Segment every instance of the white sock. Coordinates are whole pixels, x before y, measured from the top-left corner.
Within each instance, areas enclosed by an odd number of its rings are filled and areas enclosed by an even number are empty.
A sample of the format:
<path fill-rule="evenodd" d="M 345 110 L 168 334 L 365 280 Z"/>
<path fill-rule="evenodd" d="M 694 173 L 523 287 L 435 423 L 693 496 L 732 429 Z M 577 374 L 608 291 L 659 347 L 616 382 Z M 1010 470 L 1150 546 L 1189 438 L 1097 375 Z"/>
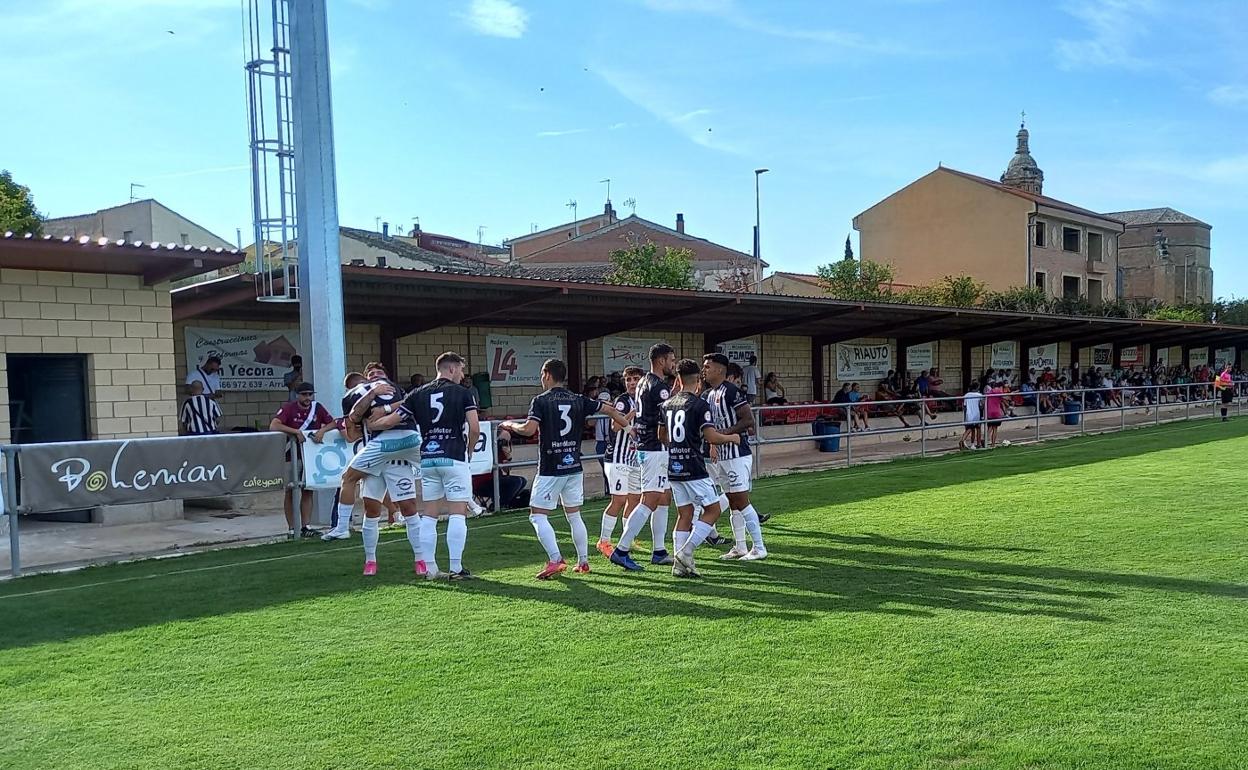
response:
<path fill-rule="evenodd" d="M 379 519 L 375 518 L 365 517 L 362 527 L 363 542 L 366 559 L 366 561 L 376 561 L 376 551 L 379 538 Z"/>
<path fill-rule="evenodd" d="M 744 518 L 740 510 L 732 510 L 730 516 L 730 522 L 734 539 L 734 546 L 738 548 L 745 549 L 746 545 L 746 526 Z"/>
<path fill-rule="evenodd" d="M 452 573 L 462 571 L 462 557 L 465 547 L 468 533 L 466 521 L 466 517 L 461 515 L 451 515 L 449 519 L 446 533 L 449 555 L 449 568 Z"/>
<path fill-rule="evenodd" d="M 687 531 L 675 530 L 673 533 L 673 546 L 676 551 L 680 550 L 691 535 L 691 531 Z"/>
<path fill-rule="evenodd" d="M 600 539 L 609 541 L 613 538 L 615 529 L 618 519 L 619 518 L 604 512 L 602 516 L 600 536 Z"/>
<path fill-rule="evenodd" d="M 546 515 L 533 513 L 529 517 L 539 541 L 546 552 L 548 561 L 553 562 L 562 560 L 558 545 L 556 534 Z"/>
<path fill-rule="evenodd" d="M 653 550 L 657 552 L 662 551 L 666 551 L 666 542 L 669 513 L 669 505 L 659 505 L 654 511 L 651 520 L 651 530 L 653 542 Z"/>
<path fill-rule="evenodd" d="M 414 560 L 423 560 L 423 550 L 421 540 L 421 535 L 420 522 L 424 518 L 418 515 L 405 518 L 404 524 L 408 540 L 414 555 Z"/>
<path fill-rule="evenodd" d="M 346 504 L 340 502 L 337 506 L 337 521 L 333 531 L 338 533 L 349 532 L 351 519 L 354 506 Z"/>
<path fill-rule="evenodd" d="M 435 572 L 439 571 L 436 562 L 437 530 L 437 519 L 433 517 L 421 516 L 419 525 L 421 557 L 429 569 Z"/>
<path fill-rule="evenodd" d="M 625 551 L 629 550 L 633 542 L 649 520 L 653 511 L 640 502 L 629 516 L 620 539 L 617 544 L 617 548 Z"/>
<path fill-rule="evenodd" d="M 682 546 L 681 550 L 685 553 L 691 556 L 695 549 L 705 541 L 706 539 L 714 530 L 713 526 L 699 519 L 693 522 L 693 529 L 691 535 Z"/>
<path fill-rule="evenodd" d="M 570 526 L 573 541 L 576 551 L 578 564 L 583 564 L 588 562 L 588 531 L 582 519 L 580 512 L 565 513 Z"/>
<path fill-rule="evenodd" d="M 721 512 L 730 510 L 730 504 L 727 495 L 722 492 L 717 501 L 720 507 Z"/>
<path fill-rule="evenodd" d="M 751 503 L 741 513 L 745 527 L 748 531 L 754 547 L 765 550 L 758 513 Z M 735 518 L 736 512 L 733 513 Z"/>

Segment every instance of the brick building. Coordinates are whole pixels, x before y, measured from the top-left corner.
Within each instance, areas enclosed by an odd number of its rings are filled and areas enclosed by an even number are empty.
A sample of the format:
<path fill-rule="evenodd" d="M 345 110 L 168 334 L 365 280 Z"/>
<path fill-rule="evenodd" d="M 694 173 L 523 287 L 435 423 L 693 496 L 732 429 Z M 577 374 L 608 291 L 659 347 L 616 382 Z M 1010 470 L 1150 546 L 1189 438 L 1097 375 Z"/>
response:
<path fill-rule="evenodd" d="M 1110 213 L 1105 216 L 1124 221 L 1126 229 L 1119 241 L 1119 258 L 1123 279 L 1123 298 L 1143 300 L 1155 299 L 1172 304 L 1198 304 L 1215 299 L 1210 249 L 1211 225 L 1168 207 Z"/>

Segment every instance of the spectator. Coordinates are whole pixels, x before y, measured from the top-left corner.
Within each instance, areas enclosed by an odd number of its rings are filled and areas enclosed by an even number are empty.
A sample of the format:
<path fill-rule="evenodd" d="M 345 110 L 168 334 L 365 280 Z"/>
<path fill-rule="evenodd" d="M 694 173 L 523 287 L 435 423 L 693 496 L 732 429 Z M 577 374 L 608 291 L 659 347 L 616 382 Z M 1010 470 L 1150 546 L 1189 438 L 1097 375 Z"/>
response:
<path fill-rule="evenodd" d="M 833 398 L 831 403 L 843 406 L 833 412 L 838 422 L 849 420 L 849 413 L 851 401 L 849 396 L 851 387 L 849 383 L 843 383 L 842 387 L 837 391 Z"/>
<path fill-rule="evenodd" d="M 859 384 L 855 382 L 851 384 L 850 390 L 847 397 L 851 404 L 850 413 L 851 420 L 850 429 L 851 432 L 861 424 L 861 430 L 869 430 L 868 416 L 866 406 L 861 404 L 870 400 L 860 391 Z"/>
<path fill-rule="evenodd" d="M 321 443 L 326 433 L 336 427 L 336 422 L 325 408 L 314 400 L 315 388 L 309 381 L 296 385 L 296 400 L 284 403 L 271 420 L 270 430 L 287 434 L 294 445 L 298 461 L 303 462 L 302 444 L 310 434 L 314 443 Z M 301 497 L 300 511 L 305 521 L 299 534 L 303 537 L 317 536 L 319 532 L 307 525 L 312 508 L 312 491 L 304 488 Z M 293 509 L 293 488 L 285 492 L 284 511 L 290 536 L 295 536 Z"/>
<path fill-rule="evenodd" d="M 751 404 L 758 404 L 759 388 L 759 371 L 757 367 L 757 357 L 753 354 L 749 354 L 746 366 L 742 367 L 742 379 L 746 392 Z"/>
<path fill-rule="evenodd" d="M 221 358 L 216 355 L 211 355 L 205 359 L 203 364 L 189 372 L 185 381 L 189 391 L 189 386 L 194 382 L 199 381 L 203 386 L 202 394 L 211 399 L 216 400 L 221 399 L 220 388 L 220 380 Z"/>
<path fill-rule="evenodd" d="M 990 382 L 990 386 L 985 395 L 985 407 L 987 431 L 986 442 L 986 448 L 994 448 L 997 442 L 998 430 L 1005 416 L 1005 395 L 1007 391 L 1001 380 Z"/>
<path fill-rule="evenodd" d="M 610 420 L 601 418 L 596 418 L 589 421 L 593 428 L 595 443 L 594 453 L 599 456 L 598 461 L 602 472 L 604 496 L 610 497 L 610 490 L 605 471 L 605 454 L 609 446 L 611 425 Z M 587 382 L 584 394 L 586 398 L 609 404 L 613 401 L 610 392 L 606 390 L 604 384 L 605 378 L 591 377 Z"/>
<path fill-rule="evenodd" d="M 909 427 L 904 415 L 904 404 L 895 403 L 901 399 L 901 394 L 891 388 L 887 377 L 878 384 L 875 398 L 877 402 L 876 413 L 881 416 L 894 416 L 898 418 L 904 427 Z"/>
<path fill-rule="evenodd" d="M 959 449 L 978 449 L 982 435 L 983 397 L 980 391 L 980 386 L 978 382 L 972 382 L 968 391 L 963 397 L 964 419 L 964 434 L 959 443 Z"/>
<path fill-rule="evenodd" d="M 925 398 L 930 397 L 931 383 L 931 379 L 928 370 L 922 370 L 919 376 L 915 382 L 915 387 L 919 395 Z"/>
<path fill-rule="evenodd" d="M 196 380 L 189 384 L 189 396 L 183 404 L 180 413 L 180 423 L 182 430 L 182 435 L 211 435 L 219 433 L 219 422 L 222 415 L 219 405 L 213 400 L 203 394 L 204 387 L 203 382 Z"/>
<path fill-rule="evenodd" d="M 783 405 L 787 404 L 786 394 L 785 389 L 778 376 L 775 372 L 768 372 L 764 380 L 764 392 L 767 405 Z"/>
<path fill-rule="evenodd" d="M 503 467 L 499 469 L 500 475 L 499 481 L 500 503 L 495 506 L 493 478 L 492 472 L 472 476 L 473 494 L 481 506 L 487 510 L 494 511 L 525 507 L 528 503 L 527 495 L 522 494 L 527 483 L 524 477 L 511 474 L 511 468 Z M 512 444 L 510 433 L 500 430 L 497 440 L 497 451 L 499 463 L 504 465 L 512 461 Z"/>
<path fill-rule="evenodd" d="M 426 379 L 424 375 L 419 373 L 413 373 L 409 379 L 409 390 L 414 390 L 418 389 L 426 384 Z"/>
<path fill-rule="evenodd" d="M 956 408 L 956 404 L 950 401 L 938 401 L 941 399 L 950 399 L 950 395 L 941 389 L 944 383 L 938 367 L 933 367 L 929 375 L 928 394 L 930 398 L 938 400 L 937 408 L 943 405 L 949 409 Z"/>
<path fill-rule="evenodd" d="M 286 373 L 283 377 L 284 384 L 288 391 L 287 401 L 292 401 L 296 400 L 297 396 L 295 389 L 304 381 L 302 366 L 303 361 L 301 356 L 296 354 L 291 357 L 291 370 Z"/>
<path fill-rule="evenodd" d="M 738 364 L 734 362 L 729 364 L 727 371 L 727 380 L 739 388 L 743 388 L 743 368 Z"/>

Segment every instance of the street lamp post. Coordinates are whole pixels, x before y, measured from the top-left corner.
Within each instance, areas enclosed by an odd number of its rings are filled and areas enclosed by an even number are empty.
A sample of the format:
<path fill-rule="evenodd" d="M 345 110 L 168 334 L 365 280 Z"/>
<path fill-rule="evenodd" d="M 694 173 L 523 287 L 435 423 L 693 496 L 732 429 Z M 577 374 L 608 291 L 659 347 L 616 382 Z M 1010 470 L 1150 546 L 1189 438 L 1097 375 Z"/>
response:
<path fill-rule="evenodd" d="M 761 226 L 760 181 L 761 175 L 768 172 L 767 168 L 755 169 L 756 195 L 756 223 L 754 229 L 754 243 L 753 241 L 755 265 L 754 287 L 756 292 L 761 291 L 762 270 L 761 263 Z"/>

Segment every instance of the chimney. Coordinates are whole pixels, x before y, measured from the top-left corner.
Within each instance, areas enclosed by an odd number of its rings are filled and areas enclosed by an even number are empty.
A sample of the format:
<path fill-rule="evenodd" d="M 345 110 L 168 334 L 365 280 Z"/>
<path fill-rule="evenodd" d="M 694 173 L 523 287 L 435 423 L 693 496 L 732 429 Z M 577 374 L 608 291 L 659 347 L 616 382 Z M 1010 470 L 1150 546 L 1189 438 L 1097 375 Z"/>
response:
<path fill-rule="evenodd" d="M 676 228 L 675 228 L 678 233 L 685 234 L 685 222 L 683 213 L 677 213 L 676 216 Z"/>
<path fill-rule="evenodd" d="M 604 215 L 608 216 L 608 221 L 613 222 L 617 219 L 617 215 L 609 199 L 604 206 Z"/>
<path fill-rule="evenodd" d="M 389 222 L 382 222 L 382 235 L 383 239 L 388 240 L 389 238 Z"/>

